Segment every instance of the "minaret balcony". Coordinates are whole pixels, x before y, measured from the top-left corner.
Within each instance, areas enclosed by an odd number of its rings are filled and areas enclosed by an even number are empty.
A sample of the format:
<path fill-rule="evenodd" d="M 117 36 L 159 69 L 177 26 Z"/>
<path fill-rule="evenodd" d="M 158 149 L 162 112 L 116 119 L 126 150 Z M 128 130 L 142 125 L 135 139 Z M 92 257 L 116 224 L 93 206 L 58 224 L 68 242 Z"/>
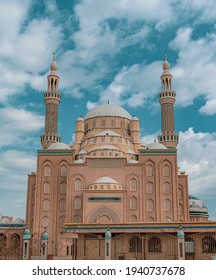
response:
<path fill-rule="evenodd" d="M 166 98 L 171 98 L 175 99 L 176 95 L 176 92 L 173 90 L 169 91 L 161 91 L 158 93 L 158 97 L 159 99 Z"/>

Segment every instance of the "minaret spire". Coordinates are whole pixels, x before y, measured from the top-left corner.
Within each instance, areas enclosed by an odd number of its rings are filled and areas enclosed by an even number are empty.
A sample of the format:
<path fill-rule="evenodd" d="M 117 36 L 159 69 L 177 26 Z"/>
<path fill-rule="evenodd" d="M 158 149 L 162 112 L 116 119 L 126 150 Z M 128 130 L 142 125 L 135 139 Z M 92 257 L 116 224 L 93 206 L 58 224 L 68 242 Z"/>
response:
<path fill-rule="evenodd" d="M 53 58 L 52 62 L 50 66 L 50 72 L 48 76 L 47 77 L 48 83 L 48 87 L 44 94 L 44 101 L 46 106 L 45 125 L 45 131 L 43 135 L 41 135 L 41 144 L 44 149 L 47 148 L 51 144 L 56 142 L 60 142 L 60 137 L 57 133 L 58 125 L 58 106 L 60 102 L 61 96 L 61 95 L 58 90 L 59 79 L 60 79 L 57 73 L 56 53 L 54 51 L 53 54 Z"/>
<path fill-rule="evenodd" d="M 158 137 L 159 142 L 163 144 L 168 148 L 176 148 L 176 147 L 178 143 L 178 134 L 175 133 L 174 122 L 174 105 L 175 101 L 176 93 L 172 88 L 172 76 L 169 71 L 170 66 L 168 62 L 166 53 L 164 53 L 163 72 L 161 76 L 161 85 L 162 89 L 158 94 L 159 102 L 161 106 L 161 116 L 162 132 Z"/>

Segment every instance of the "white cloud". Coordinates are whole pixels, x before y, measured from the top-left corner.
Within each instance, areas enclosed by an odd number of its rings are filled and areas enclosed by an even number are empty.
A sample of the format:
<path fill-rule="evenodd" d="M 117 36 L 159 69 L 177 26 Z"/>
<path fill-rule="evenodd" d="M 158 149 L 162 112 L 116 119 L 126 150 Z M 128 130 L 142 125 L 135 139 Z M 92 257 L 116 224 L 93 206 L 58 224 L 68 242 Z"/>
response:
<path fill-rule="evenodd" d="M 180 28 L 177 33 L 175 39 L 171 42 L 169 46 L 176 51 L 178 51 L 178 59 L 176 65 L 170 70 L 174 77 L 173 80 L 174 88 L 177 92 L 177 105 L 186 106 L 193 103 L 194 99 L 200 96 L 204 97 L 207 103 L 201 108 L 200 112 L 211 115 L 216 112 L 216 104 L 214 101 L 216 97 L 216 91 L 215 93 L 216 83 L 215 77 L 216 69 L 216 51 L 215 47 L 216 43 L 216 33 L 209 33 L 197 39 L 193 39 L 192 28 Z"/>
<path fill-rule="evenodd" d="M 27 178 L 27 173 L 29 173 L 34 170 L 35 170 L 36 166 L 36 157 L 26 152 L 22 151 L 12 150 L 7 150 L 9 151 L 4 151 L 0 152 L 0 174 L 1 178 L 0 185 L 0 189 L 11 190 L 26 190 Z"/>
<path fill-rule="evenodd" d="M 116 104 L 123 105 L 127 105 L 131 107 L 145 106 L 150 108 L 154 105 L 150 105 L 149 100 L 154 99 L 157 95 L 160 88 L 160 75 L 162 72 L 162 62 L 157 61 L 147 65 L 143 64 L 141 65 L 133 65 L 129 67 L 123 67 L 117 74 L 112 82 L 105 90 L 100 93 L 100 98 L 99 102 L 104 103 L 108 101 Z"/>
<path fill-rule="evenodd" d="M 178 153 L 180 170 L 184 170 L 189 176 L 189 192 L 194 195 L 205 194 L 207 196 L 213 192 L 214 192 L 216 179 L 216 160 L 214 151 L 216 150 L 216 133 L 210 133 L 194 132 L 194 128 L 190 128 L 186 131 L 179 133 L 180 142 L 178 146 Z"/>
<path fill-rule="evenodd" d="M 5 108 L 0 109 L 1 128 L 0 147 L 4 146 L 15 145 L 25 143 L 31 140 L 32 140 L 33 135 L 31 135 L 35 132 L 39 131 L 44 125 L 44 116 L 41 116 L 36 114 L 32 112 L 29 112 L 23 109 L 17 109 L 9 107 Z"/>

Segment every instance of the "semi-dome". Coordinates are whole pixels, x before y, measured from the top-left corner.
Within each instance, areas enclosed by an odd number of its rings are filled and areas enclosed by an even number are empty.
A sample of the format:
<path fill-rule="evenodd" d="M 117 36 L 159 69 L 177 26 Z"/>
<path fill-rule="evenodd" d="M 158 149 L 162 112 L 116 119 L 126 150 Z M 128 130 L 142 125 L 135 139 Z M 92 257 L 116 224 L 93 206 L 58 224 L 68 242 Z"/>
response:
<path fill-rule="evenodd" d="M 130 121 L 132 118 L 132 116 L 123 108 L 117 105 L 111 104 L 102 104 L 104 105 L 99 105 L 91 110 L 87 113 L 84 119 L 86 120 L 92 118 L 102 116 L 115 116 L 129 119 Z"/>
<path fill-rule="evenodd" d="M 151 143 L 147 145 L 147 149 L 167 149 L 166 146 L 160 143 L 156 142 L 152 143 Z"/>
<path fill-rule="evenodd" d="M 201 216 L 200 215 L 208 216 L 208 209 L 206 205 L 205 205 L 203 201 L 198 198 L 191 195 L 189 195 L 189 210 L 191 215 Z"/>
<path fill-rule="evenodd" d="M 103 176 L 105 177 L 102 177 L 96 180 L 95 183 L 115 183 L 113 184 L 117 183 L 118 185 L 118 182 L 113 179 L 109 177 Z"/>
<path fill-rule="evenodd" d="M 56 150 L 61 149 L 70 149 L 72 148 L 68 145 L 64 143 L 60 142 L 58 142 L 51 144 L 48 148 L 48 149 L 52 149 Z"/>

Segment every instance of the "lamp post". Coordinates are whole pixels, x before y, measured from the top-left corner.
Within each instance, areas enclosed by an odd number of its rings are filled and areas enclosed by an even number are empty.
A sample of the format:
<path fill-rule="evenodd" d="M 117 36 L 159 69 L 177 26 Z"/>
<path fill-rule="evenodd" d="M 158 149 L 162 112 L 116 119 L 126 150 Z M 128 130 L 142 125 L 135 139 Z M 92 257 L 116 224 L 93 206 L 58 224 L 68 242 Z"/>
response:
<path fill-rule="evenodd" d="M 47 253 L 48 237 L 48 232 L 47 234 L 46 230 L 42 233 L 41 242 L 41 259 L 47 259 Z"/>
<path fill-rule="evenodd" d="M 179 230 L 177 234 L 178 244 L 178 260 L 185 260 L 185 242 L 184 233 L 182 229 L 182 227 L 180 224 Z"/>
<path fill-rule="evenodd" d="M 26 228 L 23 235 L 23 260 L 25 260 L 29 259 L 29 247 L 30 245 L 31 233 L 30 231 L 27 226 Z"/>
<path fill-rule="evenodd" d="M 112 235 L 110 231 L 109 232 L 109 227 L 107 227 L 107 230 L 105 234 L 105 260 L 111 260 L 111 239 Z"/>

